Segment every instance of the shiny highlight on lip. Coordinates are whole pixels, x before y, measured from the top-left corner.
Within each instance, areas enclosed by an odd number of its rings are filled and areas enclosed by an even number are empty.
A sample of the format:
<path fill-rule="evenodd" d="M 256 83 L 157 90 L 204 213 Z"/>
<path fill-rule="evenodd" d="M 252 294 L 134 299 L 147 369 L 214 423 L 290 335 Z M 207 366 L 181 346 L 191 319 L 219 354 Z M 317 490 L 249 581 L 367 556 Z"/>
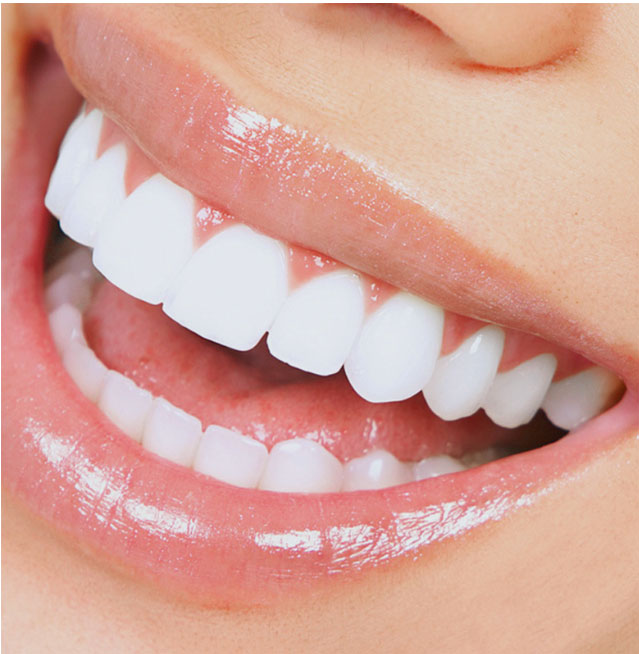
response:
<path fill-rule="evenodd" d="M 3 197 L 3 212 L 12 219 L 3 221 L 3 410 L 3 472 L 6 486 L 38 514 L 101 555 L 117 560 L 144 578 L 159 582 L 164 588 L 222 606 L 265 604 L 330 580 L 428 555 L 432 544 L 448 545 L 481 524 L 507 517 L 515 509 L 527 506 L 569 477 L 581 474 L 595 455 L 612 448 L 637 427 L 637 396 L 630 391 L 619 405 L 553 445 L 459 474 L 379 491 L 340 495 L 300 496 L 235 489 L 154 457 L 126 438 L 83 398 L 64 372 L 51 340 L 42 302 L 42 263 L 49 219 L 41 204 L 52 163 L 56 132 L 47 113 L 51 95 L 65 88 L 64 73 L 54 67 L 43 82 L 22 127 L 4 181 L 13 192 Z"/>

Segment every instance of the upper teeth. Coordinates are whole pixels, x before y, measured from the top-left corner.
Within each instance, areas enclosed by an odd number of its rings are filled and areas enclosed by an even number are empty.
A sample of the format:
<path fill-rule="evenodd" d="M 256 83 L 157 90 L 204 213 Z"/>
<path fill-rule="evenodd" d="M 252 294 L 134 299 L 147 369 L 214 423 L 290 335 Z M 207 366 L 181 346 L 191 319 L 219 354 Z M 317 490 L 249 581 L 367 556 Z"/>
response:
<path fill-rule="evenodd" d="M 444 310 L 409 293 L 398 291 L 368 316 L 361 275 L 347 267 L 333 268 L 293 288 L 288 265 L 288 247 L 237 222 L 221 230 L 196 249 L 194 235 L 195 199 L 191 193 L 156 173 L 126 196 L 125 179 L 129 154 L 121 142 L 97 157 L 105 118 L 96 108 L 74 120 L 61 148 L 44 202 L 70 237 L 94 248 L 93 263 L 110 281 L 131 295 L 151 303 L 161 303 L 168 316 L 206 338 L 239 350 L 251 349 L 269 331 L 267 342 L 272 355 L 300 369 L 327 376 L 343 367 L 354 389 L 369 402 L 401 401 L 422 391 L 432 411 L 449 421 L 470 415 L 483 406 L 496 423 L 511 428 L 529 421 L 541 405 L 549 386 L 552 390 L 544 405 L 550 418 L 566 429 L 578 425 L 591 408 L 605 405 L 610 388 L 577 381 L 566 391 L 551 383 L 556 365 L 555 356 L 546 353 L 498 375 L 504 340 L 504 330 L 494 325 L 483 327 L 446 356 L 440 356 L 444 319 Z M 59 281 L 58 288 L 49 287 L 50 305 L 66 301 L 82 305 L 81 290 Z M 580 406 L 573 411 L 556 411 L 554 397 Z M 575 389 L 584 388 L 584 400 Z"/>

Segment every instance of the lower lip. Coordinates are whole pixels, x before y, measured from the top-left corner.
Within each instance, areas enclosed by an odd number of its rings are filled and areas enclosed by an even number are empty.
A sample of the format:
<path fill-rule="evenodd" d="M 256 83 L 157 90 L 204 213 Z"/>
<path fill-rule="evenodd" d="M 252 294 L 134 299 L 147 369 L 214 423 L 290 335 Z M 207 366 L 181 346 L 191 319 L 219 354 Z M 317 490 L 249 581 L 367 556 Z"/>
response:
<path fill-rule="evenodd" d="M 435 542 L 454 549 L 455 538 L 532 503 L 550 490 L 559 477 L 578 475 L 588 461 L 609 449 L 637 428 L 637 395 L 629 392 L 618 406 L 555 444 L 464 472 L 380 491 L 308 496 L 236 489 L 153 456 L 114 428 L 95 406 L 86 401 L 67 376 L 52 343 L 42 301 L 42 264 L 49 220 L 41 202 L 51 165 L 52 138 L 38 133 L 40 115 L 27 116 L 30 129 L 5 170 L 3 210 L 3 249 L 3 427 L 2 466 L 5 485 L 35 512 L 100 555 L 124 564 L 131 572 L 181 594 L 216 605 L 257 605 L 343 579 L 410 557 L 419 557 Z"/>

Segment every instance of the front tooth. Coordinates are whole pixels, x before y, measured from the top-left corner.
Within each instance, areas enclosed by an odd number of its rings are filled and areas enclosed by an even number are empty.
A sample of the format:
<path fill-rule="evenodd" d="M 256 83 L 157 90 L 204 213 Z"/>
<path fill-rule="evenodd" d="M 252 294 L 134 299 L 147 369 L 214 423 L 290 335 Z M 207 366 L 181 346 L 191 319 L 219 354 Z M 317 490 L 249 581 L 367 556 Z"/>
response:
<path fill-rule="evenodd" d="M 442 309 L 408 293 L 400 292 L 390 299 L 367 319 L 345 364 L 345 373 L 356 392 L 369 402 L 384 402 L 404 400 L 418 393 L 430 379 L 441 347 L 444 317 Z"/>
<path fill-rule="evenodd" d="M 76 341 L 69 344 L 64 354 L 63 363 L 65 368 L 80 390 L 87 398 L 93 402 L 97 401 L 104 383 L 107 373 L 107 369 L 91 349 L 82 343 Z"/>
<path fill-rule="evenodd" d="M 194 201 L 191 193 L 173 183 L 160 174 L 156 174 L 142 184 L 124 200 L 118 211 L 102 224 L 98 231 L 93 258 L 94 265 L 111 282 L 129 294 L 152 304 L 160 303 L 173 280 L 187 261 L 193 250 L 193 215 Z"/>
<path fill-rule="evenodd" d="M 127 156 L 123 143 L 112 147 L 88 166 L 86 172 L 61 215 L 60 224 L 63 231 L 76 242 L 86 245 L 92 246 L 99 228 L 105 218 L 111 216 L 126 198 L 124 179 Z"/>
<path fill-rule="evenodd" d="M 91 299 L 91 286 L 89 281 L 72 272 L 67 272 L 48 285 L 45 291 L 45 304 L 49 312 L 64 304 L 69 304 L 83 311 L 88 307 Z"/>
<path fill-rule="evenodd" d="M 411 466 L 398 460 L 389 452 L 382 450 L 378 450 L 357 458 L 353 459 L 344 465 L 344 481 L 342 490 L 346 491 L 367 490 L 379 489 L 404 484 L 413 481 Z"/>
<path fill-rule="evenodd" d="M 321 276 L 305 284 L 289 296 L 278 314 L 267 338 L 268 347 L 273 356 L 297 368 L 320 375 L 329 375 L 337 372 L 344 363 L 351 349 L 363 321 L 364 309 L 363 294 L 359 277 L 350 271 L 340 271 Z"/>
<path fill-rule="evenodd" d="M 202 435 L 202 426 L 200 420 L 173 405 L 163 398 L 155 398 L 145 422 L 142 439 L 142 444 L 145 449 L 161 457 L 184 466 L 191 466 Z"/>
<path fill-rule="evenodd" d="M 206 430 L 198 448 L 193 465 L 195 470 L 219 480 L 236 486 L 248 488 L 256 488 L 263 473 L 268 457 L 268 451 L 263 444 L 251 438 L 219 426 L 211 425 Z"/>
<path fill-rule="evenodd" d="M 287 264 L 285 251 L 278 241 L 257 233 L 243 224 L 228 228 L 209 239 L 190 259 L 168 294 L 163 309 L 172 319 L 207 339 L 237 350 L 249 350 L 257 344 L 271 324 L 286 295 L 287 289 Z"/>
<path fill-rule="evenodd" d="M 111 421 L 125 433 L 136 441 L 141 440 L 146 419 L 152 404 L 153 398 L 150 392 L 140 388 L 132 381 L 123 375 L 110 369 L 106 375 L 98 402 L 99 408 Z"/>
<path fill-rule="evenodd" d="M 553 378 L 557 364 L 556 358 L 551 354 L 542 354 L 520 364 L 507 372 L 497 373 L 483 405 L 486 414 L 498 425 L 509 428 L 514 428 L 530 421 L 539 409 Z"/>
<path fill-rule="evenodd" d="M 419 481 L 430 478 L 466 470 L 466 467 L 459 461 L 447 455 L 436 455 L 423 459 L 414 465 L 414 477 L 416 481 Z"/>
<path fill-rule="evenodd" d="M 504 336 L 503 330 L 494 326 L 488 326 L 479 330 L 465 341 L 452 353 L 442 357 L 438 360 L 431 379 L 424 389 L 424 395 L 429 406 L 434 413 L 444 420 L 454 420 L 471 415 L 479 409 L 495 376 L 503 350 Z"/>
<path fill-rule="evenodd" d="M 621 390 L 622 385 L 619 379 L 609 371 L 599 367 L 593 367 L 551 384 L 542 404 L 543 409 L 551 422 L 562 429 L 571 430 L 602 412 L 614 402 Z"/>
<path fill-rule="evenodd" d="M 49 185 L 45 198 L 45 205 L 53 215 L 58 217 L 62 216 L 72 194 L 82 178 L 88 166 L 96 157 L 102 127 L 103 115 L 99 110 L 94 109 L 87 115 L 80 118 L 80 122 L 72 124 L 68 131 L 68 135 L 62 143 L 57 161 L 50 179 Z"/>
<path fill-rule="evenodd" d="M 63 354 L 71 342 L 78 341 L 82 343 L 86 343 L 83 331 L 83 326 L 82 315 L 76 307 L 69 304 L 62 304 L 49 314 L 49 323 L 52 336 L 58 352 Z"/>
<path fill-rule="evenodd" d="M 265 470 L 259 485 L 260 489 L 281 492 L 322 493 L 339 491 L 343 481 L 343 471 L 342 464 L 322 446 L 310 440 L 297 438 L 291 440 L 279 442 L 274 446 L 269 455 Z"/>

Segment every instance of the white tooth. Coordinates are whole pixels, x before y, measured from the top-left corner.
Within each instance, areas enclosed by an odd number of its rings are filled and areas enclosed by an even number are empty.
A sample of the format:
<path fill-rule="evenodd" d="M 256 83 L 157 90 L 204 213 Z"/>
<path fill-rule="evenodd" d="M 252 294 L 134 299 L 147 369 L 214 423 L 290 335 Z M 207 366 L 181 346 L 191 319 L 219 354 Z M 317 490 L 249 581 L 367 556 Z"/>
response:
<path fill-rule="evenodd" d="M 341 271 L 323 275 L 306 283 L 289 296 L 277 316 L 267 338 L 268 347 L 273 356 L 297 368 L 320 375 L 329 375 L 337 372 L 344 363 L 351 349 L 363 321 L 364 309 L 363 294 L 359 277 L 350 271 Z"/>
<path fill-rule="evenodd" d="M 126 197 L 124 179 L 127 156 L 125 146 L 121 144 L 112 147 L 89 165 L 84 176 L 75 190 L 60 219 L 61 228 L 69 237 L 82 244 L 92 246 L 99 228 L 103 221 L 115 213 Z"/>
<path fill-rule="evenodd" d="M 193 248 L 193 218 L 194 200 L 191 193 L 171 182 L 161 174 L 156 174 L 142 184 L 128 196 L 117 211 L 109 219 L 104 221 L 98 231 L 93 258 L 94 265 L 111 282 L 129 294 L 152 304 L 161 302 L 169 286 L 191 255 Z"/>
<path fill-rule="evenodd" d="M 595 416 L 611 405 L 621 389 L 622 385 L 619 379 L 611 372 L 599 367 L 593 367 L 551 384 L 542 404 L 543 409 L 551 422 L 562 429 L 571 430 Z"/>
<path fill-rule="evenodd" d="M 423 459 L 414 465 L 414 477 L 416 481 L 466 470 L 466 467 L 459 461 L 447 455 L 437 455 Z"/>
<path fill-rule="evenodd" d="M 48 311 L 52 311 L 63 304 L 70 304 L 74 306 L 82 312 L 88 307 L 91 299 L 91 286 L 89 281 L 72 272 L 68 272 L 60 276 L 47 287 L 45 291 L 45 304 Z"/>
<path fill-rule="evenodd" d="M 202 436 L 202 426 L 200 420 L 171 404 L 163 398 L 155 398 L 145 423 L 142 439 L 142 444 L 145 449 L 159 456 L 184 466 L 190 466 L 193 461 L 198 445 Z"/>
<path fill-rule="evenodd" d="M 63 363 L 65 368 L 80 390 L 87 398 L 93 402 L 97 401 L 101 391 L 108 370 L 91 349 L 82 343 L 76 341 L 69 344 L 64 354 Z"/>
<path fill-rule="evenodd" d="M 109 419 L 126 434 L 137 441 L 141 440 L 146 419 L 152 404 L 153 396 L 147 390 L 139 388 L 135 383 L 123 375 L 113 370 L 108 370 L 99 398 L 98 406 Z"/>
<path fill-rule="evenodd" d="M 408 293 L 399 292 L 367 318 L 354 346 L 345 363 L 345 373 L 356 392 L 369 402 L 384 402 L 404 400 L 418 393 L 430 379 L 441 347 L 444 317 L 442 309 Z"/>
<path fill-rule="evenodd" d="M 77 128 L 83 121 L 86 114 L 86 104 L 84 101 L 78 113 L 68 128 L 64 136 L 60 146 L 61 150 Z"/>
<path fill-rule="evenodd" d="M 277 443 L 273 448 L 269 455 L 265 470 L 259 485 L 260 489 L 281 492 L 323 493 L 339 491 L 342 485 L 343 477 L 343 471 L 342 464 L 322 446 L 310 440 L 297 438 Z"/>
<path fill-rule="evenodd" d="M 47 286 L 66 273 L 71 273 L 92 284 L 99 275 L 93 266 L 92 261 L 92 254 L 89 249 L 82 247 L 75 247 L 71 252 L 58 261 L 46 272 L 45 279 L 45 283 Z"/>
<path fill-rule="evenodd" d="M 267 448 L 261 443 L 251 438 L 219 426 L 212 425 L 207 428 L 200 442 L 193 465 L 195 470 L 227 483 L 240 487 L 251 488 L 256 488 L 264 470 L 268 457 Z"/>
<path fill-rule="evenodd" d="M 437 361 L 433 375 L 424 389 L 424 394 L 429 406 L 434 413 L 444 420 L 454 420 L 471 415 L 479 409 L 495 376 L 503 350 L 504 336 L 503 330 L 494 326 L 488 326 L 479 330 L 460 345 L 454 352 L 442 357 Z"/>
<path fill-rule="evenodd" d="M 482 450 L 468 453 L 461 456 L 459 460 L 467 469 L 480 466 L 507 456 L 511 453 L 505 447 L 489 447 Z"/>
<path fill-rule="evenodd" d="M 49 186 L 45 198 L 45 205 L 53 215 L 60 217 L 63 213 L 73 192 L 82 178 L 89 164 L 96 158 L 99 141 L 102 128 L 103 116 L 99 110 L 95 109 L 87 115 L 82 117 L 79 123 L 73 124 L 69 131 L 68 137 L 63 141 L 57 161 L 50 179 Z"/>
<path fill-rule="evenodd" d="M 530 421 L 538 410 L 553 378 L 557 364 L 556 358 L 551 354 L 541 354 L 520 364 L 507 372 L 497 373 L 490 389 L 483 403 L 483 407 L 487 415 L 498 425 L 509 428 L 513 428 L 526 423 Z"/>
<path fill-rule="evenodd" d="M 76 341 L 86 344 L 83 329 L 82 315 L 77 308 L 69 304 L 62 304 L 49 314 L 49 322 L 52 336 L 58 352 L 63 354 L 71 342 Z"/>
<path fill-rule="evenodd" d="M 207 339 L 238 350 L 248 350 L 255 346 L 271 324 L 286 295 L 287 289 L 287 263 L 285 251 L 278 241 L 262 235 L 243 225 L 238 225 L 227 228 L 211 238 L 192 256 L 170 291 L 164 304 L 164 310 L 172 319 Z"/>
<path fill-rule="evenodd" d="M 353 459 L 344 465 L 344 480 L 342 490 L 346 491 L 367 490 L 379 489 L 411 482 L 413 477 L 411 465 L 401 462 L 390 453 L 383 450 L 378 450 L 357 458 Z"/>

